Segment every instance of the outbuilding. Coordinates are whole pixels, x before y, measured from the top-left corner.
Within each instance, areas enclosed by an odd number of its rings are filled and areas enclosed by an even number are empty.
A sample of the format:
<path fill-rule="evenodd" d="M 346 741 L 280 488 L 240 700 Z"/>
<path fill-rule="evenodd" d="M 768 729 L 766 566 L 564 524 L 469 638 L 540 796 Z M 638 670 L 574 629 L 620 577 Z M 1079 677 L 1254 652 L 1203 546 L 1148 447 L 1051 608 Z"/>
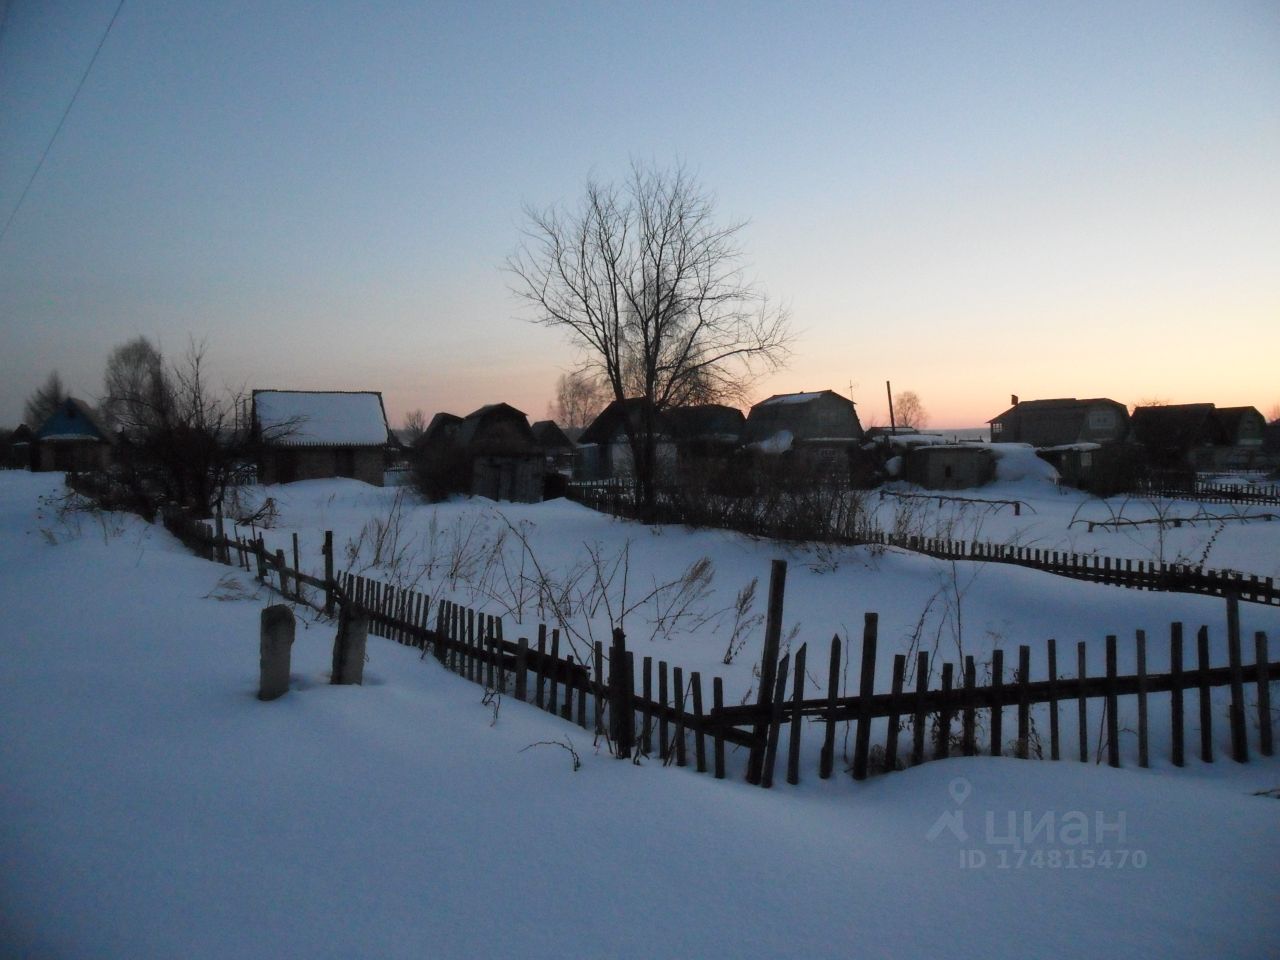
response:
<path fill-rule="evenodd" d="M 374 391 L 308 391 L 254 390 L 252 396 L 252 430 L 257 445 L 259 481 L 267 484 L 336 477 L 351 478 L 382 487 L 389 431 L 381 394 Z"/>

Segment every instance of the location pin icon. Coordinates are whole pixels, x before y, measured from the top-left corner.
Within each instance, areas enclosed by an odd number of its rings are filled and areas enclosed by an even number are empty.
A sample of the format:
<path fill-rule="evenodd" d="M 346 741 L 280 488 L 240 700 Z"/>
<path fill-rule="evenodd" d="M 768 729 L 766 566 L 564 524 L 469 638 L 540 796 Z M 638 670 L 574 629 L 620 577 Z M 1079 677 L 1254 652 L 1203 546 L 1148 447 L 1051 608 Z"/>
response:
<path fill-rule="evenodd" d="M 972 793 L 972 786 L 968 780 L 964 778 L 956 778 L 951 781 L 948 788 L 951 797 L 956 806 L 962 806 Z"/>

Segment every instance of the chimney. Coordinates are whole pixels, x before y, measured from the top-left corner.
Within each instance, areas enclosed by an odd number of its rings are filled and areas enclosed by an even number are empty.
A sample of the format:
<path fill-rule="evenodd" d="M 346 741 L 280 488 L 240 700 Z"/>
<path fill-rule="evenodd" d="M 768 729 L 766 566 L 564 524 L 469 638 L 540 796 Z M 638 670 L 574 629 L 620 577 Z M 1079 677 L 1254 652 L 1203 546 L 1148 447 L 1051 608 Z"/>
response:
<path fill-rule="evenodd" d="M 1019 402 L 1019 397 L 1016 395 L 1011 395 L 1011 401 L 1010 399 L 1011 406 L 1017 406 Z"/>

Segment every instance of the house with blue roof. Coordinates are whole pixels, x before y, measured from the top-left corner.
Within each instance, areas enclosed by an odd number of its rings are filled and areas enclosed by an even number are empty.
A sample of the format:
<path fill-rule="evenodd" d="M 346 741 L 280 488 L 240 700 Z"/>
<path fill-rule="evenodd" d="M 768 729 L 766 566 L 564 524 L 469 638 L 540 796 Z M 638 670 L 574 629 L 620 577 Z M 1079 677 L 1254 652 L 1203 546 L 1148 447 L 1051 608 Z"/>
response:
<path fill-rule="evenodd" d="M 82 471 L 105 470 L 111 463 L 113 440 L 110 432 L 86 403 L 76 398 L 66 398 L 35 432 L 37 451 L 35 461 L 37 469 L 43 471 Z"/>

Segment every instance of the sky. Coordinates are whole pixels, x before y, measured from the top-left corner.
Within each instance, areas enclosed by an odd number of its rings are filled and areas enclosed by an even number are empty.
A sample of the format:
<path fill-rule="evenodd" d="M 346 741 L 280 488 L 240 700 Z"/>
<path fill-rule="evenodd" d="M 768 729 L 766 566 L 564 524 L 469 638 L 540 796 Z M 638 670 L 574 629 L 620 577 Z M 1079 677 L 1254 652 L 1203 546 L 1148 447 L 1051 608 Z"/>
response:
<path fill-rule="evenodd" d="M 171 356 L 202 340 L 217 380 L 230 388 L 380 389 L 394 426 L 412 409 L 460 413 L 503 400 L 540 419 L 576 350 L 560 333 L 532 323 L 501 267 L 520 242 L 525 207 L 576 203 L 588 178 L 620 180 L 632 162 L 685 165 L 715 199 L 718 218 L 747 221 L 740 236 L 752 277 L 789 309 L 797 336 L 788 367 L 755 384 L 755 395 L 828 388 L 853 396 L 865 425 L 888 422 L 885 383 L 919 393 L 935 427 L 980 425 L 1020 398 L 1108 396 L 1130 405 L 1152 400 L 1275 407 L 1280 389 L 1280 6 L 1274 2 L 1116 3 L 261 3 L 125 0 L 84 87 L 0 244 L 0 425 L 17 425 L 25 398 L 56 368 L 75 396 L 96 400 L 111 347 L 145 334 Z M 118 0 L 6 0 L 0 37 L 0 222 L 10 217 L 113 15 Z"/>

